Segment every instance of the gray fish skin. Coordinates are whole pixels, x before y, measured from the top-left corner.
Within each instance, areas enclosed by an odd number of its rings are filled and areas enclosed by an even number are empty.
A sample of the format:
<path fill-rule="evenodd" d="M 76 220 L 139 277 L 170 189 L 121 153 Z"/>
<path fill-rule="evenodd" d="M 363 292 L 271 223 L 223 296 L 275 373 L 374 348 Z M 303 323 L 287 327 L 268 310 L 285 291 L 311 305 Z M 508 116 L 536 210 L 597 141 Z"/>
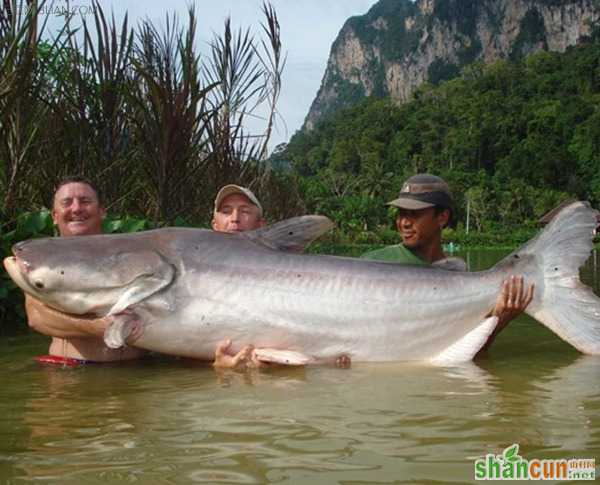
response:
<path fill-rule="evenodd" d="M 293 255 L 270 251 L 239 238 L 222 238 L 208 232 L 198 244 L 201 255 L 193 266 L 184 264 L 180 269 L 185 284 L 174 285 L 168 312 L 160 312 L 162 294 L 146 302 L 153 307 L 147 318 L 156 317 L 146 329 L 145 338 L 150 339 L 155 327 L 158 345 L 140 340 L 139 345 L 163 352 L 210 358 L 217 342 L 229 337 L 239 346 L 251 343 L 257 347 L 280 348 L 303 352 L 318 360 L 330 360 L 344 352 L 357 361 L 380 360 L 423 360 L 436 355 L 476 327 L 494 303 L 502 278 L 501 274 L 488 273 L 477 277 L 470 273 L 455 274 L 442 270 L 394 265 L 341 258 Z M 178 339 L 168 338 L 175 324 L 181 326 Z M 438 304 L 431 299 L 431 291 L 437 296 Z"/>
<path fill-rule="evenodd" d="M 429 361 L 446 364 L 470 360 L 486 341 L 497 320 L 484 318 L 494 305 L 503 280 L 512 275 L 524 274 L 526 283 L 536 283 L 534 298 L 527 311 L 584 353 L 600 354 L 600 300 L 579 282 L 578 269 L 589 255 L 596 213 L 585 203 L 576 203 L 563 210 L 539 236 L 488 271 L 470 273 L 347 258 L 293 254 L 274 249 L 281 234 L 291 234 L 296 221 L 283 221 L 265 233 L 226 234 L 194 229 L 172 228 L 127 235 L 109 235 L 27 241 L 14 247 L 15 258 L 4 262 L 14 280 L 26 291 L 57 309 L 73 313 L 116 314 L 130 308 L 141 316 L 145 329 L 136 346 L 164 353 L 212 360 L 216 343 L 227 338 L 233 339 L 235 351 L 245 345 L 299 351 L 316 363 L 331 361 L 343 353 L 355 361 Z M 43 291 L 36 287 L 35 281 L 44 285 Z"/>

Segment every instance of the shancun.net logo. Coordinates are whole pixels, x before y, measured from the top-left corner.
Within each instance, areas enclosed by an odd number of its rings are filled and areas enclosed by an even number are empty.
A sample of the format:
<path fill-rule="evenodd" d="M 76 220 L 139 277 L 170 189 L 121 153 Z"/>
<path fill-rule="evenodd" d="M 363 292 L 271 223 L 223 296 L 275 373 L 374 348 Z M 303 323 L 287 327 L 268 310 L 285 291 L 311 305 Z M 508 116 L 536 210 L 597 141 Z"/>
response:
<path fill-rule="evenodd" d="M 519 444 L 514 444 L 504 449 L 501 455 L 488 454 L 483 458 L 476 460 L 474 464 L 474 475 L 476 480 L 595 480 L 595 458 L 556 459 L 552 460 L 525 459 L 518 454 Z"/>

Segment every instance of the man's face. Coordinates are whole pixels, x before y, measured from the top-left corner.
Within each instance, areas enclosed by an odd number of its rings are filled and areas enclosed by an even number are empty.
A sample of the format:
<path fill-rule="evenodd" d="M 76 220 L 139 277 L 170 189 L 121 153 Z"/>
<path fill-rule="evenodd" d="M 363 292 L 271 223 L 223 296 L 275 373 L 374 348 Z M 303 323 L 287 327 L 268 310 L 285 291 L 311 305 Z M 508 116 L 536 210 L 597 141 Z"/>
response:
<path fill-rule="evenodd" d="M 73 182 L 64 185 L 55 193 L 54 198 L 52 214 L 53 222 L 58 228 L 60 236 L 92 235 L 102 233 L 101 226 L 105 211 L 100 205 L 96 193 L 87 183 Z"/>
<path fill-rule="evenodd" d="M 212 222 L 212 229 L 219 232 L 238 232 L 257 229 L 265 225 L 265 221 L 261 218 L 259 209 L 256 205 L 252 204 L 248 198 L 241 194 L 231 194 L 223 200 L 214 215 Z"/>
<path fill-rule="evenodd" d="M 434 243 L 441 234 L 442 228 L 448 223 L 449 215 L 449 211 L 445 210 L 436 215 L 434 206 L 418 210 L 399 209 L 396 218 L 396 226 L 403 243 L 407 248 L 414 249 L 425 247 L 432 243 Z"/>

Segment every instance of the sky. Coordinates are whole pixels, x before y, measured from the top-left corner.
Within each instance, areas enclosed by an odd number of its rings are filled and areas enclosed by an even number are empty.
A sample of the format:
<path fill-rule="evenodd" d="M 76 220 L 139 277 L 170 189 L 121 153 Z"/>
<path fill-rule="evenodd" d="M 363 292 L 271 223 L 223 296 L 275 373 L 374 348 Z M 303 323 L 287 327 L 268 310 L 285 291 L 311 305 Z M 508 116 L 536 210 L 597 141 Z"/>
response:
<path fill-rule="evenodd" d="M 349 17 L 366 13 L 377 0 L 271 0 L 280 22 L 282 46 L 287 56 L 278 108 L 280 119 L 271 138 L 270 149 L 282 142 L 286 142 L 301 126 L 316 95 L 323 77 L 332 44 L 344 23 Z M 260 24 L 265 20 L 262 11 L 263 0 L 196 0 L 192 2 L 177 0 L 166 2 L 162 0 L 100 0 L 105 12 L 113 11 L 117 21 L 128 13 L 129 21 L 136 24 L 139 20 L 148 19 L 155 25 L 164 25 L 166 13 L 176 11 L 181 22 L 186 22 L 188 5 L 194 4 L 198 20 L 198 39 L 200 52 L 205 52 L 207 44 L 214 34 L 222 32 L 225 19 L 230 16 L 233 27 L 249 28 L 256 34 L 260 34 Z M 89 15 L 90 0 L 70 0 L 70 10 Z M 61 18 L 56 17 L 49 22 L 49 28 L 56 28 Z M 54 7 L 64 6 L 67 0 L 54 0 Z M 247 129 L 256 132 L 250 123 Z"/>

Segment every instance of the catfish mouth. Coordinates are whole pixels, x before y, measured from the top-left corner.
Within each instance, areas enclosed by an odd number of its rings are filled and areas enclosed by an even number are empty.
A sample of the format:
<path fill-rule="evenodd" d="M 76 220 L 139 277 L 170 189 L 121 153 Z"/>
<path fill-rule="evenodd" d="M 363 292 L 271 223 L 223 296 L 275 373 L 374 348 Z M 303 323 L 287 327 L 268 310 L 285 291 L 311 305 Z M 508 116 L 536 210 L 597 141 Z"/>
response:
<path fill-rule="evenodd" d="M 31 271 L 31 266 L 28 262 L 21 259 L 17 256 L 10 256 L 3 259 L 4 267 L 11 278 L 25 293 L 35 298 L 39 299 L 45 304 L 59 311 L 67 312 L 77 314 L 76 312 L 71 312 L 67 309 L 63 308 L 52 301 L 49 301 L 48 296 L 40 291 L 44 289 L 43 283 L 31 282 L 27 274 Z"/>
<path fill-rule="evenodd" d="M 21 272 L 25 274 L 28 273 L 31 267 L 31 264 L 21 259 L 16 256 L 13 256 L 6 259 L 12 259 L 17 266 Z"/>
<path fill-rule="evenodd" d="M 132 244 L 124 244 L 120 247 L 112 247 L 99 255 L 95 243 L 100 236 L 62 238 L 60 242 L 48 240 L 26 241 L 13 246 L 13 256 L 4 258 L 4 265 L 10 277 L 24 292 L 40 300 L 47 305 L 65 313 L 102 315 L 117 313 L 143 301 L 172 283 L 176 274 L 176 268 L 160 253 L 151 248 L 136 247 Z"/>
<path fill-rule="evenodd" d="M 10 256 L 3 259 L 4 267 L 13 281 L 24 291 L 35 296 L 40 296 L 39 290 L 44 288 L 43 283 L 39 282 L 38 284 L 32 283 L 27 276 L 31 269 L 30 263 L 21 259 L 17 256 Z"/>
<path fill-rule="evenodd" d="M 6 270 L 11 278 L 24 292 L 41 301 L 46 305 L 60 311 L 76 315 L 80 315 L 88 313 L 94 313 L 95 308 L 87 308 L 79 310 L 71 305 L 64 306 L 64 299 L 57 300 L 56 295 L 52 295 L 52 291 L 48 292 L 44 291 L 45 287 L 42 281 L 31 280 L 29 273 L 34 269 L 31 264 L 17 256 L 11 256 L 4 258 L 3 263 Z"/>
<path fill-rule="evenodd" d="M 13 280 L 19 286 L 25 291 L 31 292 L 35 292 L 35 288 L 29 280 L 28 276 L 32 269 L 32 264 L 29 262 L 19 257 L 19 252 L 23 251 L 22 247 L 26 242 L 14 244 L 11 249 L 14 256 L 9 256 L 4 259 L 3 263 L 6 270 Z"/>
<path fill-rule="evenodd" d="M 16 256 L 9 256 L 4 259 L 3 263 L 6 270 L 16 284 L 24 291 L 34 294 L 39 295 L 40 291 L 44 289 L 44 285 L 42 281 L 31 281 L 29 275 L 30 272 L 34 269 L 32 264 Z M 112 290 L 122 288 L 126 288 L 136 283 L 140 278 L 147 277 L 147 274 L 139 274 L 141 275 L 136 275 L 130 280 L 123 283 L 105 286 L 103 289 L 108 290 Z"/>

